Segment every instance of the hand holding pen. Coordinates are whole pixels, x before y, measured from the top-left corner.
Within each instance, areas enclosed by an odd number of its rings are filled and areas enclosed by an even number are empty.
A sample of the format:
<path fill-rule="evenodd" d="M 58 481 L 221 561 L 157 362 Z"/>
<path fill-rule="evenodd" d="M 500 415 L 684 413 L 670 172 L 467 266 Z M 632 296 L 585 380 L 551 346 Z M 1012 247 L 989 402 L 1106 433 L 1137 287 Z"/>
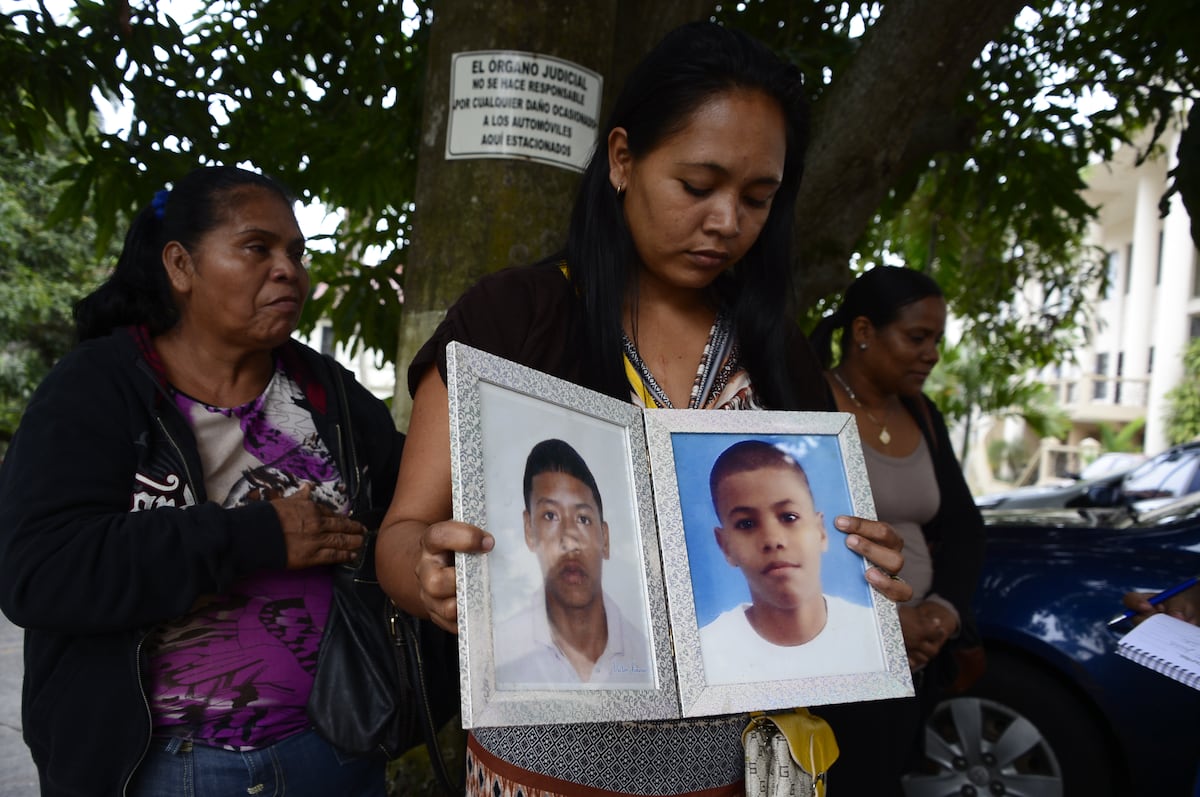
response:
<path fill-rule="evenodd" d="M 1108 621 L 1108 626 L 1115 626 L 1127 620 L 1136 623 L 1155 613 L 1166 613 L 1196 625 L 1200 625 L 1200 577 L 1195 576 L 1156 594 L 1136 592 L 1126 593 L 1122 601 L 1128 610 Z"/>

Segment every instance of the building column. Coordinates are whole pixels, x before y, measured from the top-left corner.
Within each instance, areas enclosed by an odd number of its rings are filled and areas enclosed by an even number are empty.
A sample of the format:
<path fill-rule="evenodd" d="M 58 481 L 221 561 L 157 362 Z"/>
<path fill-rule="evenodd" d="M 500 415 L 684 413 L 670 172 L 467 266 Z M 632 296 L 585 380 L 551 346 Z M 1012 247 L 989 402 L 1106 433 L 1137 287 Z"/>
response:
<path fill-rule="evenodd" d="M 1154 305 L 1158 292 L 1156 273 L 1158 268 L 1160 223 L 1158 205 L 1163 185 L 1160 169 L 1154 168 L 1155 164 L 1148 163 L 1136 171 L 1136 192 L 1132 236 L 1131 262 L 1123 317 L 1124 323 L 1116 337 L 1119 349 L 1111 352 L 1108 375 L 1115 376 L 1119 357 L 1123 360 L 1122 376 L 1131 379 L 1145 379 L 1148 373 L 1152 320 L 1156 311 Z M 1138 399 L 1145 401 L 1149 394 L 1142 390 Z M 1152 448 L 1147 444 L 1147 453 L 1155 453 L 1159 449 Z M 1122 393 L 1128 396 L 1128 387 Z"/>
<path fill-rule="evenodd" d="M 1169 446 L 1166 431 L 1169 407 L 1164 395 L 1180 382 L 1183 376 L 1182 356 L 1189 340 L 1190 326 L 1188 307 L 1194 293 L 1192 272 L 1196 246 L 1191 237 L 1189 217 L 1177 192 L 1170 200 L 1168 215 L 1162 220 L 1163 238 L 1163 253 L 1162 281 L 1157 291 L 1153 311 L 1145 316 L 1145 325 L 1153 327 L 1154 358 L 1147 399 L 1146 452 L 1157 452 Z M 1170 154 L 1170 169 L 1176 165 L 1178 138 L 1177 134 L 1163 146 Z"/>

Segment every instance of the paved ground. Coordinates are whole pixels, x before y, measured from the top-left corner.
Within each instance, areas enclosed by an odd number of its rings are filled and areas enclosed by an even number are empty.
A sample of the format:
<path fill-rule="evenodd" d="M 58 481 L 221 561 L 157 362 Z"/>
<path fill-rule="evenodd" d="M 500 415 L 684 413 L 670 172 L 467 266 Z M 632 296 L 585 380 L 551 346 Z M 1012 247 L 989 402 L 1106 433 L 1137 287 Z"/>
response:
<path fill-rule="evenodd" d="M 20 718 L 20 695 L 23 670 L 22 647 L 22 631 L 0 615 L 0 797 L 38 797 L 36 770 L 30 758 L 28 749 L 22 740 Z"/>

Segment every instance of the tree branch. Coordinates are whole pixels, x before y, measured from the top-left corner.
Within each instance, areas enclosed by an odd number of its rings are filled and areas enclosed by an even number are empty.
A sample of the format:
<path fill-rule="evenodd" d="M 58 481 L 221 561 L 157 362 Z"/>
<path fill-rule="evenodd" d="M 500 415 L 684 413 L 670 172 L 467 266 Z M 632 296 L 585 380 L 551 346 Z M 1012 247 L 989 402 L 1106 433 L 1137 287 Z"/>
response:
<path fill-rule="evenodd" d="M 986 44 L 998 35 L 1027 3 L 1023 0 L 995 0 L 985 3 L 964 3 L 959 0 L 892 0 L 869 31 L 847 71 L 836 78 L 814 109 L 813 134 L 797 207 L 796 266 L 805 286 L 803 300 L 809 303 L 846 285 L 849 257 L 888 192 L 919 152 L 924 159 L 935 153 L 935 139 L 915 140 L 919 121 L 952 106 L 971 67 Z"/>

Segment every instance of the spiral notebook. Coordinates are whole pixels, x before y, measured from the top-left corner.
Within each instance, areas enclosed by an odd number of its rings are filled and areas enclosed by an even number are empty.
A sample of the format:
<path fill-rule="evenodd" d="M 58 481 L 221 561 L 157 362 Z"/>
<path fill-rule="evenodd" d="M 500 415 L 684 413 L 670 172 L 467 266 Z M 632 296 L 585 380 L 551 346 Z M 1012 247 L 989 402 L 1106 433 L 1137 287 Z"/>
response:
<path fill-rule="evenodd" d="M 1117 649 L 1118 654 L 1183 683 L 1195 689 L 1200 689 L 1200 627 L 1166 614 L 1155 614 L 1137 626 L 1119 641 Z"/>

